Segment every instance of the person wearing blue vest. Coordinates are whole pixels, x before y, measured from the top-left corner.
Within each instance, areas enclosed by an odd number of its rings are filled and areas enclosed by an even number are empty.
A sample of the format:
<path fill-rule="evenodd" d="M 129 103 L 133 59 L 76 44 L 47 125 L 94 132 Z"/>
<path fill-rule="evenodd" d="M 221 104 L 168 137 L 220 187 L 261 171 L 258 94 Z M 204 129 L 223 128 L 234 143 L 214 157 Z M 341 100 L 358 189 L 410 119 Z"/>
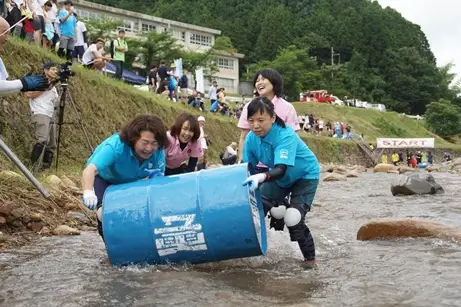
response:
<path fill-rule="evenodd" d="M 289 230 L 291 241 L 297 241 L 305 261 L 309 264 L 316 264 L 314 239 L 305 223 L 305 214 L 310 211 L 317 188 L 320 175 L 320 169 L 317 157 L 308 147 L 291 127 L 287 126 L 281 118 L 277 116 L 274 110 L 274 104 L 267 98 L 261 96 L 252 100 L 248 107 L 248 119 L 251 129 L 246 138 L 244 144 L 243 161 L 249 164 L 250 174 L 259 161 L 270 168 L 265 173 L 256 173 L 251 175 L 242 183 L 247 186 L 253 191 L 259 188 L 262 196 L 271 202 L 264 202 L 265 215 L 270 211 L 273 218 L 282 219 Z M 287 209 L 281 206 L 271 208 L 269 204 L 278 203 L 284 200 L 291 192 L 290 201 Z"/>
<path fill-rule="evenodd" d="M 114 134 L 102 142 L 95 150 L 88 160 L 82 175 L 83 197 L 83 203 L 91 210 L 97 209 L 98 232 L 104 240 L 102 228 L 101 208 L 103 204 L 103 198 L 105 191 L 109 185 L 126 183 L 131 182 L 148 177 L 163 176 L 165 171 L 166 161 L 164 149 L 168 146 L 168 140 L 164 123 L 159 117 L 151 115 L 140 115 L 124 126 L 119 133 Z"/>

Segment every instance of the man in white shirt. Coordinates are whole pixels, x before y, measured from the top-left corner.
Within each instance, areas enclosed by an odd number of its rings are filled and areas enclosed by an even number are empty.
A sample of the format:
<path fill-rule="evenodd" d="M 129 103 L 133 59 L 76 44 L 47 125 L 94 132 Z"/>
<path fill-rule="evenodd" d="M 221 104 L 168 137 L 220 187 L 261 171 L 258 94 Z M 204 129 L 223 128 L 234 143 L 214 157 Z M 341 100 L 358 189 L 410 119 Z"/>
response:
<path fill-rule="evenodd" d="M 87 30 L 84 22 L 78 19 L 78 15 L 74 13 L 75 18 L 77 19 L 76 34 L 76 40 L 75 47 L 73 55 L 73 59 L 81 63 L 84 53 L 87 48 L 88 47 L 86 42 L 87 38 L 86 34 Z"/>
<path fill-rule="evenodd" d="M 55 117 L 55 110 L 57 106 L 58 98 L 57 88 L 53 85 L 49 90 L 42 92 L 28 92 L 24 95 L 29 98 L 29 102 L 31 110 L 31 120 L 34 125 L 35 137 L 35 143 L 31 155 L 31 159 L 32 165 L 36 166 L 40 164 L 40 158 L 43 153 L 43 169 L 50 168 L 53 160 L 54 151 L 56 148 L 56 125 L 54 121 Z M 50 82 L 54 83 L 56 80 L 58 72 L 58 64 L 51 62 L 43 64 L 43 72 Z"/>
<path fill-rule="evenodd" d="M 105 62 L 111 60 L 111 58 L 103 56 L 105 43 L 102 38 L 98 38 L 95 43 L 89 46 L 83 55 L 82 59 L 82 63 L 84 67 L 91 69 L 100 70 L 105 67 Z"/>

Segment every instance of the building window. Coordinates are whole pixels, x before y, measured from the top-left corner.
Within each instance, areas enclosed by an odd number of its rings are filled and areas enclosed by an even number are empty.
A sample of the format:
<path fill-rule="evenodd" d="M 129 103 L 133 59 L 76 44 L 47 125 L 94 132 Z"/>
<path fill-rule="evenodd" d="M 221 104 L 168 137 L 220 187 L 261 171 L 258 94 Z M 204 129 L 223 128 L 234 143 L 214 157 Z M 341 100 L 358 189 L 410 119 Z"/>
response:
<path fill-rule="evenodd" d="M 133 32 L 134 28 L 133 26 L 133 22 L 130 20 L 124 20 L 123 22 L 123 26 L 120 26 L 116 28 L 119 30 L 125 30 L 125 32 Z"/>
<path fill-rule="evenodd" d="M 101 14 L 92 12 L 89 12 L 89 19 L 101 20 L 102 18 Z"/>
<path fill-rule="evenodd" d="M 87 11 L 86 10 L 82 10 L 76 9 L 75 11 L 78 16 L 78 17 L 80 20 L 89 21 L 90 19 L 90 13 Z"/>
<path fill-rule="evenodd" d="M 155 32 L 156 30 L 156 26 L 151 24 L 147 24 L 143 23 L 142 26 L 142 31 L 145 32 Z"/>
<path fill-rule="evenodd" d="M 234 68 L 234 60 L 232 59 L 222 58 L 218 58 L 218 64 L 217 62 L 218 67 L 222 69 L 233 70 Z"/>
<path fill-rule="evenodd" d="M 175 30 L 173 30 L 172 33 L 173 35 L 172 36 L 176 39 L 180 41 L 181 41 L 185 42 L 185 38 L 186 34 L 185 31 Z"/>
<path fill-rule="evenodd" d="M 191 33 L 190 36 L 190 42 L 193 44 L 205 46 L 211 46 L 212 44 L 212 37 L 207 35 L 195 34 Z"/>

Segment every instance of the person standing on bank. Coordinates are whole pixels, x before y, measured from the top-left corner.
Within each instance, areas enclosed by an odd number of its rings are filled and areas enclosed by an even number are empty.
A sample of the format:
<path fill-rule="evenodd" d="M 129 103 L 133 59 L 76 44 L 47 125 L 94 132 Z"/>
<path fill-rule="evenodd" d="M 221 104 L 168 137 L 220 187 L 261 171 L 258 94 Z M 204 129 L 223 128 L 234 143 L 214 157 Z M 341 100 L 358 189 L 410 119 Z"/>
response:
<path fill-rule="evenodd" d="M 63 4 L 63 8 L 58 15 L 59 21 L 60 43 L 57 55 L 63 58 L 65 54 L 68 61 L 72 61 L 73 52 L 76 40 L 76 31 L 77 21 L 74 15 L 73 8 L 73 4 L 71 0 L 66 0 Z"/>
<path fill-rule="evenodd" d="M 282 202 L 291 192 L 291 199 L 287 210 L 267 207 L 268 203 L 264 203 L 265 215 L 270 210 L 273 217 L 277 219 L 283 219 L 289 230 L 291 241 L 297 241 L 305 261 L 311 264 L 315 264 L 315 245 L 309 229 L 305 223 L 305 214 L 310 211 L 320 177 L 320 167 L 316 156 L 301 139 L 275 112 L 275 106 L 268 98 L 261 96 L 252 100 L 246 109 L 251 130 L 246 138 L 244 147 L 243 160 L 248 163 L 250 169 L 255 168 L 258 162 L 264 163 L 270 170 L 263 173 L 252 174 L 242 183 L 247 186 L 253 191 L 260 187 L 261 196 L 272 202 Z"/>
<path fill-rule="evenodd" d="M 168 147 L 168 140 L 164 124 L 159 117 L 151 115 L 140 115 L 125 125 L 120 132 L 109 137 L 100 144 L 88 160 L 82 175 L 83 199 L 83 203 L 91 210 L 98 209 L 97 213 L 98 221 L 98 232 L 104 240 L 102 228 L 101 208 L 103 204 L 103 198 L 105 191 L 109 185 L 127 183 L 148 177 L 163 176 L 165 169 L 165 153 L 164 148 Z"/>
<path fill-rule="evenodd" d="M 282 97 L 283 81 L 281 75 L 275 70 L 267 68 L 261 70 L 256 73 L 253 81 L 253 85 L 256 91 L 255 95 L 264 97 L 271 101 L 275 108 L 275 113 L 283 120 L 285 124 L 293 128 L 294 132 L 300 130 L 300 127 L 296 111 L 292 104 L 281 98 Z M 244 148 L 244 143 L 246 135 L 249 133 L 251 125 L 248 121 L 247 110 L 249 103 L 244 106 L 237 126 L 241 129 L 241 133 L 239 141 L 238 161 L 241 161 Z"/>
<path fill-rule="evenodd" d="M 169 144 L 166 150 L 166 168 L 165 175 L 175 175 L 195 171 L 196 166 L 199 158 L 203 156 L 203 152 L 199 138 L 200 138 L 200 128 L 198 120 L 192 115 L 187 113 L 182 113 L 175 121 L 171 128 L 167 133 Z M 188 159 L 188 164 L 183 163 Z"/>
<path fill-rule="evenodd" d="M 37 166 L 43 153 L 43 168 L 47 169 L 51 167 L 53 159 L 54 151 L 56 148 L 56 125 L 54 121 L 57 116 L 55 113 L 58 102 L 58 95 L 57 90 L 54 84 L 56 80 L 58 72 L 58 64 L 51 62 L 43 64 L 43 72 L 44 74 L 52 85 L 47 91 L 42 92 L 38 91 L 32 92 L 26 92 L 25 95 L 29 100 L 31 112 L 31 119 L 34 126 L 35 136 L 35 143 L 31 155 L 31 162 L 33 166 Z"/>
<path fill-rule="evenodd" d="M 114 44 L 114 50 L 113 52 L 114 54 L 112 63 L 116 66 L 116 70 L 115 77 L 117 79 L 122 79 L 123 71 L 124 69 L 125 55 L 128 50 L 127 42 L 125 40 L 125 31 L 120 29 L 119 33 L 119 37 L 115 40 L 114 41 L 113 46 Z"/>

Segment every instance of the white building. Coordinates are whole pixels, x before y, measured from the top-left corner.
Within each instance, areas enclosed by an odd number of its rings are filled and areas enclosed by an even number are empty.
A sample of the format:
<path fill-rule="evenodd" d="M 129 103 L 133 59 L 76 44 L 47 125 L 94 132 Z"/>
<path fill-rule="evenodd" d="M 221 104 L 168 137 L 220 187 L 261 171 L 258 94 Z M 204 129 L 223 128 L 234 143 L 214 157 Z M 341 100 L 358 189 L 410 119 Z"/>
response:
<path fill-rule="evenodd" d="M 135 37 L 140 33 L 144 31 L 155 31 L 159 33 L 163 31 L 169 31 L 176 40 L 187 50 L 198 52 L 207 50 L 213 46 L 216 36 L 221 34 L 222 31 L 171 20 L 161 18 L 115 8 L 82 0 L 73 0 L 75 10 L 81 20 L 110 18 L 122 20 L 124 24 L 124 29 L 127 37 Z M 244 54 L 235 53 L 231 55 L 217 55 L 217 64 L 220 70 L 215 75 L 214 79 L 218 82 L 218 86 L 224 88 L 231 93 L 238 93 L 239 81 L 239 59 L 243 58 Z M 210 85 L 208 80 L 205 80 L 205 89 L 207 90 Z"/>

